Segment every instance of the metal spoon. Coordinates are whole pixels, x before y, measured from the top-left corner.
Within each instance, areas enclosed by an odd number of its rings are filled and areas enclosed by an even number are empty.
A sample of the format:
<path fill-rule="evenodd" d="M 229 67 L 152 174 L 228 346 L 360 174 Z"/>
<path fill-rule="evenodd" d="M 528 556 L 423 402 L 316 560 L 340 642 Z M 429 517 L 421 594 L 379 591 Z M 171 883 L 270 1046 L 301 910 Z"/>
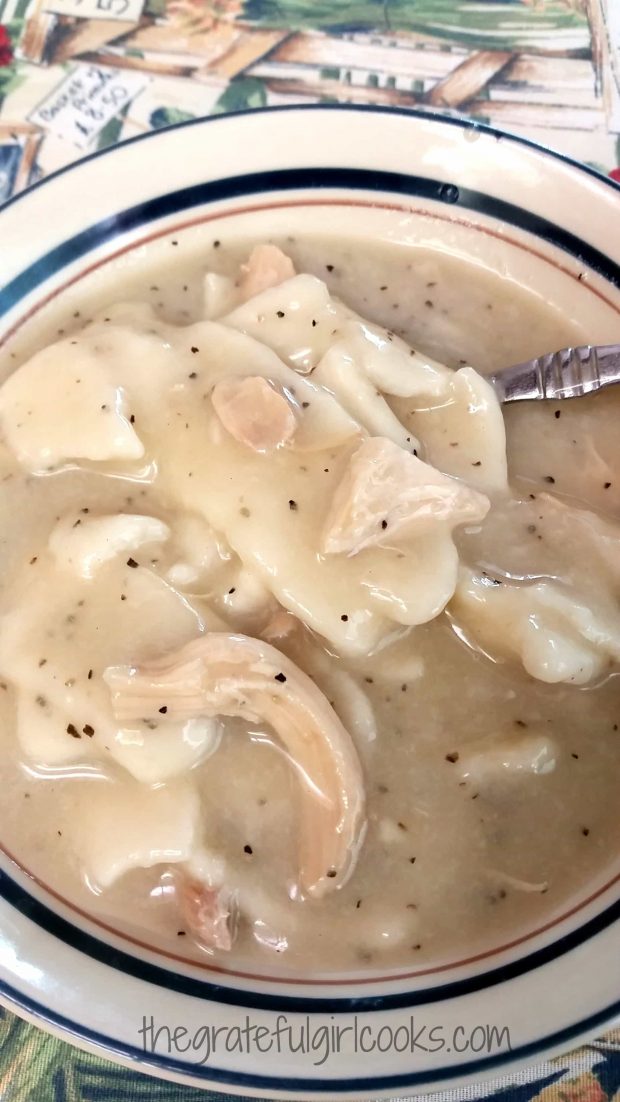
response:
<path fill-rule="evenodd" d="M 502 369 L 488 377 L 501 403 L 523 400 L 547 399 L 558 400 L 585 395 L 620 382 L 620 344 L 602 346 L 586 346 L 563 349 Z"/>

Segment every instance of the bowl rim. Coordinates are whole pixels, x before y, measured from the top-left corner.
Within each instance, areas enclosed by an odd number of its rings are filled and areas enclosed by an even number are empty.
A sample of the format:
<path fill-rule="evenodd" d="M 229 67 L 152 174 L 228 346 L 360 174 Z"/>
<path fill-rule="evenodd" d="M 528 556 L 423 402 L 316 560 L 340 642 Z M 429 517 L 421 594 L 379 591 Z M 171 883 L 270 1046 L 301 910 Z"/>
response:
<path fill-rule="evenodd" d="M 8 199 L 0 207 L 0 214 L 48 183 L 84 164 L 91 162 L 120 148 L 129 147 L 153 138 L 158 134 L 217 123 L 225 119 L 303 111 L 311 113 L 336 112 L 352 112 L 378 115 L 411 117 L 443 123 L 469 131 L 478 132 L 497 139 L 510 141 L 558 161 L 588 175 L 605 184 L 620 195 L 620 182 L 605 174 L 589 164 L 528 137 L 484 123 L 456 113 L 449 113 L 438 109 L 350 103 L 293 103 L 250 108 L 198 117 L 171 124 L 137 135 L 83 156 L 53 171 Z"/>
<path fill-rule="evenodd" d="M 0 213 L 25 199 L 45 184 L 106 154 L 110 155 L 128 146 L 165 132 L 182 130 L 244 116 L 304 111 L 317 113 L 336 112 L 343 114 L 353 111 L 381 115 L 397 115 L 451 125 L 521 145 L 543 155 L 545 159 L 552 158 L 607 185 L 620 195 L 620 184 L 591 167 L 529 139 L 471 120 L 435 111 L 366 105 L 312 104 L 289 104 L 194 119 L 137 136 L 118 145 L 94 152 L 58 170 L 12 198 L 0 209 Z M 476 1074 L 476 1064 L 488 1075 L 489 1070 L 532 1058 L 536 1053 L 547 1052 L 551 1046 L 565 1046 L 567 1042 L 587 1034 L 620 1013 L 620 1000 L 579 1022 L 508 1053 L 501 1053 L 481 1061 L 471 1061 L 469 1065 L 459 1064 L 449 1071 L 442 1069 L 442 1078 L 460 1079 L 467 1074 Z M 145 1053 L 115 1042 L 82 1026 L 60 1025 L 61 1017 L 12 991 L 9 984 L 0 981 L 0 991 L 16 1008 L 35 1015 L 38 1020 L 61 1029 L 74 1040 L 94 1044 L 105 1054 L 123 1056 L 152 1069 L 155 1058 L 157 1067 L 187 1075 L 187 1065 L 177 1069 L 174 1062 L 158 1056 L 149 1060 Z M 426 1072 L 395 1076 L 379 1076 L 362 1090 L 375 1089 L 379 1082 L 381 1090 L 434 1083 L 438 1080 Z M 230 1082 L 226 1073 L 218 1076 L 218 1069 L 208 1068 L 208 1079 L 240 1087 L 268 1083 L 268 1076 L 235 1074 Z M 293 1089 L 298 1085 L 306 1090 L 339 1092 L 348 1089 L 337 1079 L 322 1087 L 321 1081 L 290 1081 Z M 317 1001 L 305 993 L 302 1001 L 307 1005 Z M 228 178 L 237 178 L 240 173 L 232 173 Z M 271 1079 L 273 1087 L 282 1082 Z M 361 1081 L 355 1080 L 356 1088 Z"/>

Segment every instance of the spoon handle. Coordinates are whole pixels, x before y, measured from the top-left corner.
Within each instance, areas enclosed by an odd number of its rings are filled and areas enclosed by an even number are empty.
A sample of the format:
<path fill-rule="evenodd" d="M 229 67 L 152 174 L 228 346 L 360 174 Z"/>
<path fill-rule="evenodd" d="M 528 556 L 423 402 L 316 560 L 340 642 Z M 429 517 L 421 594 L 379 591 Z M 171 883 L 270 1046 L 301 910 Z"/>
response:
<path fill-rule="evenodd" d="M 501 370 L 488 377 L 501 403 L 522 400 L 550 399 L 557 400 L 581 396 L 620 382 L 620 344 L 602 346 L 586 346 L 563 349 Z"/>

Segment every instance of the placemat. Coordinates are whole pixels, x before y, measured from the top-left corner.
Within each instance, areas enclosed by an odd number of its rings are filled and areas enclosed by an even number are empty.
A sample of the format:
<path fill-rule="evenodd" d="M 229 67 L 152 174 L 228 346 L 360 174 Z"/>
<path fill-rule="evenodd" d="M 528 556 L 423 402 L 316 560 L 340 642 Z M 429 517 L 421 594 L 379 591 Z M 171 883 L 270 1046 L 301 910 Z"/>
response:
<path fill-rule="evenodd" d="M 0 0 L 0 202 L 77 158 L 152 129 L 210 114 L 299 102 L 361 103 L 433 108 L 460 113 L 527 136 L 577 158 L 620 180 L 620 0 L 273 0 Z M 185 1102 L 206 1097 L 203 1091 L 170 1085 L 85 1054 L 0 1010 L 0 1102 Z M 620 1029 L 573 1053 L 513 1077 L 461 1092 L 432 1096 L 445 1102 L 492 1096 L 500 1102 L 620 1102 Z M 213 1092 L 213 1101 L 229 1097 Z"/>

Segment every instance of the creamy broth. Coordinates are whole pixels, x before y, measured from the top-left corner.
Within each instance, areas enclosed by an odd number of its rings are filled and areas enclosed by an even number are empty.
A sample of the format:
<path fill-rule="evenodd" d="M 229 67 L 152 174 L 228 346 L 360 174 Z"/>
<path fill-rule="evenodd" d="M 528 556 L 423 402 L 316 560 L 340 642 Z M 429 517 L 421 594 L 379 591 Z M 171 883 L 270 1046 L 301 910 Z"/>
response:
<path fill-rule="evenodd" d="M 570 402 L 529 404 L 505 410 L 510 491 L 504 487 L 494 438 L 446 421 L 445 402 L 389 395 L 386 409 L 401 422 L 395 447 L 420 456 L 492 502 L 487 517 L 455 522 L 454 540 L 460 562 L 459 584 L 448 581 L 456 558 L 449 536 L 397 540 L 386 582 L 382 547 L 322 557 L 335 565 L 319 569 L 305 553 L 348 471 L 353 445 L 343 418 L 317 407 L 298 390 L 290 401 L 309 446 L 256 452 L 222 430 L 203 377 L 209 362 L 254 376 L 260 357 L 239 368 L 237 344 L 216 351 L 217 333 L 204 327 L 203 273 L 234 277 L 254 242 L 193 247 L 188 234 L 179 243 L 116 280 L 88 282 L 18 334 L 4 352 L 5 375 L 53 340 L 65 341 L 63 359 L 79 373 L 122 359 L 123 326 L 135 328 L 135 389 L 125 410 L 145 456 L 52 463 L 50 472 L 16 459 L 5 405 L 0 470 L 2 588 L 0 610 L 2 844 L 20 863 L 65 898 L 106 923 L 156 947 L 197 957 L 214 952 L 219 964 L 304 973 L 406 967 L 459 958 L 503 944 L 551 920 L 611 869 L 620 848 L 617 789 L 620 772 L 620 703 L 618 692 L 620 554 L 620 392 Z M 300 888 L 298 868 L 300 777 L 269 723 L 197 718 L 184 734 L 183 767 L 163 776 L 180 728 L 165 714 L 140 732 L 144 745 L 110 759 L 111 717 L 105 730 L 83 709 L 82 689 L 97 715 L 112 713 L 103 670 L 174 652 L 206 630 L 268 638 L 321 688 L 354 743 L 364 776 L 366 829 L 351 877 L 319 898 Z M 454 370 L 468 363 L 481 372 L 584 339 L 580 327 L 522 287 L 437 250 L 410 250 L 314 236 L 276 240 L 299 272 L 315 274 L 346 306 Z M 224 875 L 237 913 L 231 952 L 201 943 L 181 906 L 180 867 L 211 883 Z M 75 572 L 76 536 L 95 516 L 120 514 L 156 517 L 169 527 L 168 539 L 149 529 L 85 579 Z M 437 614 L 411 627 L 389 587 L 395 584 L 413 605 L 437 602 Z M 201 855 L 193 853 L 183 815 L 199 820 Z M 275 629 L 279 602 L 306 622 Z M 152 830 L 152 851 L 119 876 L 128 849 L 148 851 Z M 75 693 L 75 723 L 58 702 Z M 368 431 L 389 423 L 382 408 Z M 368 624 L 359 610 L 370 590 Z M 324 430 L 322 447 L 309 438 Z"/>

